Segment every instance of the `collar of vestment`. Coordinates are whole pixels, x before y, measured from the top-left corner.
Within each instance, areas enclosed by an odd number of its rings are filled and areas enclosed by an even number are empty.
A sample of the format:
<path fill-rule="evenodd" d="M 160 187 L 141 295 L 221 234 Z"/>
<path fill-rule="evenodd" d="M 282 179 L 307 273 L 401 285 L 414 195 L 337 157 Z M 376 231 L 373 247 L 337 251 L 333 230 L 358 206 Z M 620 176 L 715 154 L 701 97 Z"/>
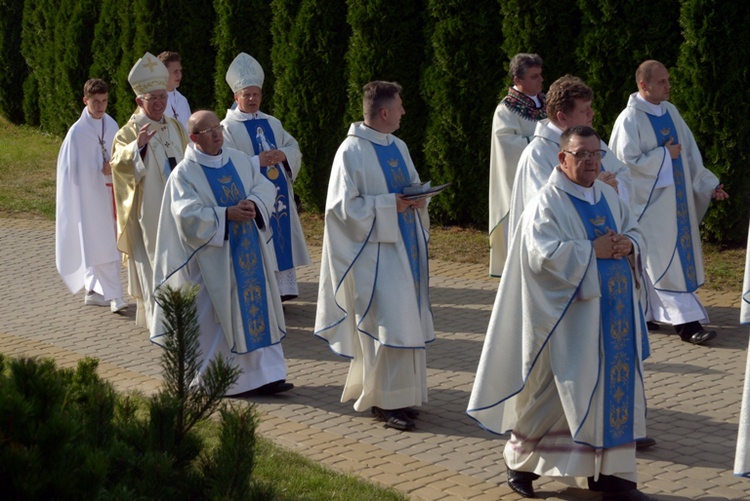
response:
<path fill-rule="evenodd" d="M 201 165 L 211 168 L 219 168 L 223 166 L 225 162 L 224 161 L 223 148 L 218 155 L 209 155 L 201 151 L 192 143 L 190 143 L 185 152 L 185 159 L 191 161 L 198 163 Z"/>
<path fill-rule="evenodd" d="M 226 114 L 226 118 L 237 121 L 245 121 L 257 119 L 266 119 L 270 116 L 260 111 L 253 113 L 247 113 L 243 112 L 238 108 L 233 109 L 228 109 Z"/>
<path fill-rule="evenodd" d="M 532 121 L 536 121 L 547 118 L 546 111 L 546 97 L 542 92 L 537 95 L 541 103 L 541 107 L 537 107 L 533 99 L 519 91 L 511 87 L 508 91 L 508 95 L 500 102 L 514 113 L 522 118 Z"/>
<path fill-rule="evenodd" d="M 664 109 L 661 103 L 657 104 L 654 104 L 645 99 L 640 93 L 636 93 L 635 98 L 639 105 L 647 111 L 650 115 L 660 116 L 664 114 Z"/>
<path fill-rule="evenodd" d="M 364 139 L 380 145 L 387 145 L 393 142 L 394 135 L 380 132 L 364 124 L 364 122 L 357 122 L 351 124 L 348 132 L 348 136 L 352 136 Z"/>
<path fill-rule="evenodd" d="M 601 188 L 597 185 L 598 181 L 594 181 L 594 184 L 588 188 L 578 185 L 568 178 L 558 165 L 553 171 L 549 179 L 548 183 L 569 194 L 576 198 L 586 201 L 591 204 L 595 204 L 601 196 Z"/>

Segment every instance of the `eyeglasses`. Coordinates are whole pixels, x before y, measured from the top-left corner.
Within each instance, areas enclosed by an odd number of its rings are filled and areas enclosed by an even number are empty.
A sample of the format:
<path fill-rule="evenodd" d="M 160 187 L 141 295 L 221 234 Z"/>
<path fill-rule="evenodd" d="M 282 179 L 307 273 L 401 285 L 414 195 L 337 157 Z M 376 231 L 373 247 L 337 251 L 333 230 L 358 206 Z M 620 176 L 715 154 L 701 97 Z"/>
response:
<path fill-rule="evenodd" d="M 157 101 L 165 102 L 168 101 L 168 96 L 169 95 L 166 94 L 162 95 L 149 95 L 148 97 L 144 96 L 142 98 L 143 100 L 148 102 Z"/>
<path fill-rule="evenodd" d="M 597 150 L 593 151 L 581 150 L 575 152 L 567 150 L 561 150 L 565 153 L 568 153 L 574 156 L 576 160 L 581 161 L 589 159 L 600 160 L 604 158 L 606 154 L 606 150 Z"/>
<path fill-rule="evenodd" d="M 223 132 L 224 126 L 220 123 L 219 125 L 199 131 L 194 132 L 193 134 L 199 135 L 204 134 L 218 134 L 222 132 Z"/>

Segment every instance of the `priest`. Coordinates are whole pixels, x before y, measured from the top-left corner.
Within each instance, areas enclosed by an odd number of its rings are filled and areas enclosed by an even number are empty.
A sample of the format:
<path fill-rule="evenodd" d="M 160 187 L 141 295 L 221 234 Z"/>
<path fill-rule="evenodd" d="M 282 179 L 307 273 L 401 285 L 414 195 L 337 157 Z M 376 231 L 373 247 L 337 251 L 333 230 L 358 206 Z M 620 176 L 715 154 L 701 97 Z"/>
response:
<path fill-rule="evenodd" d="M 270 238 L 270 209 L 276 194 L 273 185 L 251 166 L 247 155 L 223 145 L 222 125 L 212 111 L 198 111 L 187 120 L 192 143 L 167 182 L 161 209 L 155 259 L 154 280 L 158 288 L 168 285 L 177 288 L 189 282 L 200 286 L 196 301 L 200 331 L 200 348 L 204 358 L 195 382 L 199 383 L 210 360 L 220 355 L 242 370 L 239 379 L 226 395 L 238 395 L 244 393 L 273 394 L 287 391 L 294 386 L 286 381 L 286 367 L 281 342 L 286 334 L 281 302 L 273 275 L 276 266 L 272 249 L 267 243 Z M 151 339 L 159 345 L 164 332 L 162 306 L 157 302 L 151 327 Z"/>
<path fill-rule="evenodd" d="M 519 160 L 524 149 L 532 139 L 537 121 L 546 118 L 545 106 L 546 98 L 542 92 L 542 58 L 536 54 L 518 53 L 511 59 L 509 69 L 513 84 L 498 105 L 493 116 L 490 159 L 489 206 L 490 276 L 500 277 L 507 253 L 508 215 L 513 184 Z"/>
<path fill-rule="evenodd" d="M 404 186 L 420 181 L 405 143 L 393 135 L 405 113 L 400 95 L 401 86 L 393 82 L 376 81 L 365 84 L 363 103 L 364 121 L 352 124 L 334 159 L 328 187 L 318 299 L 314 334 L 326 341 L 334 352 L 351 360 L 341 402 L 354 400 L 354 410 L 361 412 L 369 410 L 388 427 L 404 431 L 414 430 L 419 412 L 415 407 L 427 402 L 426 345 L 435 338 L 428 288 L 429 275 L 427 245 L 429 237 L 429 218 L 425 200 L 411 200 L 402 194 Z"/>
<path fill-rule="evenodd" d="M 83 101 L 85 105 L 80 118 L 71 126 L 61 146 L 57 161 L 56 232 L 56 261 L 57 269 L 69 290 L 74 294 L 85 288 L 84 304 L 92 306 L 108 306 L 115 313 L 128 309 L 128 303 L 122 299 L 123 291 L 120 277 L 121 257 L 116 244 L 116 228 L 111 176 L 110 155 L 113 139 L 119 125 L 106 112 L 108 101 L 108 84 L 100 79 L 90 79 L 85 83 Z"/>
<path fill-rule="evenodd" d="M 273 242 L 279 269 L 276 278 L 282 301 L 295 298 L 299 295 L 295 267 L 311 264 L 296 204 L 293 185 L 301 169 L 301 154 L 298 143 L 283 127 L 279 120 L 260 111 L 264 73 L 259 63 L 252 56 L 241 52 L 230 65 L 226 74 L 226 80 L 233 92 L 237 108 L 228 110 L 224 121 L 226 145 L 251 155 L 251 164 L 276 186 L 276 199 L 272 207 L 273 212 L 270 224 L 273 234 Z"/>
<path fill-rule="evenodd" d="M 560 137 L 559 164 L 539 193 L 527 206 L 512 239 L 509 254 L 496 298 L 469 403 L 468 414 L 488 430 L 497 434 L 512 433 L 504 448 L 509 487 L 524 497 L 534 497 L 533 481 L 542 476 L 577 477 L 588 480 L 589 489 L 603 492 L 602 500 L 645 500 L 649 498 L 637 490 L 635 439 L 645 436 L 645 400 L 642 359 L 648 355 L 648 342 L 641 308 L 640 259 L 645 243 L 633 215 L 611 186 L 599 180 L 602 141 L 595 130 L 582 125 L 568 128 Z"/>
<path fill-rule="evenodd" d="M 631 95 L 626 108 L 616 119 L 609 145 L 617 157 L 629 167 L 633 181 L 633 208 L 649 244 L 644 266 L 649 278 L 649 320 L 672 325 L 683 341 L 698 345 L 704 344 L 716 336 L 716 332 L 704 329 L 702 322 L 708 321 L 708 315 L 695 293 L 705 280 L 699 225 L 712 199 L 721 201 L 729 197 L 717 177 L 704 167 L 701 155 L 692 133 L 676 108 L 668 101 L 671 89 L 668 69 L 659 61 L 649 60 L 641 64 L 636 72 L 638 92 Z"/>
<path fill-rule="evenodd" d="M 153 305 L 153 264 L 160 207 L 165 184 L 172 170 L 182 159 L 185 148 L 189 140 L 183 126 L 176 119 L 163 115 L 168 101 L 167 89 L 168 70 L 156 57 L 147 52 L 131 69 L 128 80 L 136 95 L 137 110 L 114 137 L 111 163 L 118 225 L 117 238 L 117 247 L 127 258 L 130 295 L 137 300 L 136 324 L 146 328 L 151 323 Z"/>

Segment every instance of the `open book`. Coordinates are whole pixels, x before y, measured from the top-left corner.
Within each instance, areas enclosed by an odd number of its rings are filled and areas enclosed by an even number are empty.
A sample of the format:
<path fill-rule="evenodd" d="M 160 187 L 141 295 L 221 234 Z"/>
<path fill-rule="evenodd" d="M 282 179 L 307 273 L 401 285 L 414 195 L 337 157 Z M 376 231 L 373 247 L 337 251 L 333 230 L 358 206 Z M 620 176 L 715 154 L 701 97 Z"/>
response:
<path fill-rule="evenodd" d="M 431 186 L 430 181 L 427 181 L 423 183 L 416 183 L 403 187 L 403 193 L 406 199 L 413 200 L 418 200 L 431 197 L 441 192 L 452 183 L 448 183 L 434 187 Z"/>

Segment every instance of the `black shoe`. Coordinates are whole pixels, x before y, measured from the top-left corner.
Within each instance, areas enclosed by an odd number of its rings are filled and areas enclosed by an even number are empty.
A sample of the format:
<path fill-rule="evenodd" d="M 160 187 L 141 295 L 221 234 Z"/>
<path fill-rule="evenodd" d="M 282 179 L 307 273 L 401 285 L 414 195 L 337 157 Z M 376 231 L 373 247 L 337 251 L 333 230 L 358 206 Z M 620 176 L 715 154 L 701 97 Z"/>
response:
<path fill-rule="evenodd" d="M 636 444 L 636 449 L 639 450 L 645 449 L 653 446 L 656 445 L 656 440 L 652 438 L 648 437 L 644 437 L 635 440 Z"/>
<path fill-rule="evenodd" d="M 655 322 L 649 321 L 648 320 L 646 324 L 647 326 L 647 330 L 650 331 L 659 331 L 660 329 L 660 325 Z"/>
<path fill-rule="evenodd" d="M 602 493 L 602 501 L 657 501 L 656 498 L 647 495 L 637 489 L 631 489 L 633 490 L 612 492 L 613 491 L 606 491 Z"/>
<path fill-rule="evenodd" d="M 380 420 L 385 421 L 385 428 L 391 428 L 403 431 L 409 431 L 414 430 L 416 426 L 413 420 L 401 409 L 389 410 L 374 406 L 372 409 L 372 413 Z"/>
<path fill-rule="evenodd" d="M 405 407 L 405 408 L 398 409 L 403 412 L 408 417 L 413 420 L 419 417 L 420 413 L 418 410 L 410 407 Z"/>
<path fill-rule="evenodd" d="M 506 466 L 508 480 L 508 484 L 512 490 L 525 498 L 535 498 L 535 493 L 533 488 L 532 481 L 538 479 L 539 477 L 536 473 L 513 470 Z"/>
<path fill-rule="evenodd" d="M 288 391 L 294 388 L 294 384 L 285 382 L 285 380 L 279 380 L 267 384 L 253 390 L 254 393 L 258 395 L 265 395 L 263 396 L 273 395 L 284 392 Z"/>
<path fill-rule="evenodd" d="M 696 345 L 701 345 L 715 338 L 717 335 L 716 331 L 707 331 L 702 329 L 689 336 L 683 337 L 682 336 L 682 340 Z"/>

